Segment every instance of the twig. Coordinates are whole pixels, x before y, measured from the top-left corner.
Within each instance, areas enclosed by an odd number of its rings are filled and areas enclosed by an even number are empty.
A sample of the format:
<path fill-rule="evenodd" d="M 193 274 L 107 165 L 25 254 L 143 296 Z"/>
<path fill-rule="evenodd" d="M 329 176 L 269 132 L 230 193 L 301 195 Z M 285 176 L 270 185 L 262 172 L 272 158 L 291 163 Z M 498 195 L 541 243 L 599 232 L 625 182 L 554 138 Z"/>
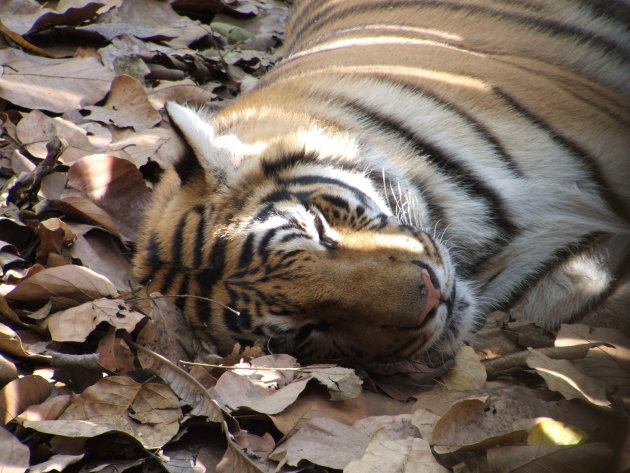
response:
<path fill-rule="evenodd" d="M 579 359 L 585 357 L 589 350 L 598 346 L 606 344 L 602 342 L 589 343 L 564 347 L 550 347 L 523 351 L 501 357 L 482 361 L 489 378 L 505 372 L 516 369 L 527 368 L 526 358 L 533 352 L 538 352 L 554 359 L 564 359 L 568 360 Z"/>

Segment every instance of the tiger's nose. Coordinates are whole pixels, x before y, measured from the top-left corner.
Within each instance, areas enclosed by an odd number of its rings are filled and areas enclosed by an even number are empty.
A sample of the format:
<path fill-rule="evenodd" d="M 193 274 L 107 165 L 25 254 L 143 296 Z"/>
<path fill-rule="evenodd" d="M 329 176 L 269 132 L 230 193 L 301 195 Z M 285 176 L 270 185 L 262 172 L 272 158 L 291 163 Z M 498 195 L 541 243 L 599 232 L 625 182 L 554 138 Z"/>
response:
<path fill-rule="evenodd" d="M 421 271 L 421 276 L 423 281 L 423 285 L 421 288 L 422 295 L 426 300 L 426 304 L 424 309 L 420 315 L 417 323 L 422 323 L 430 312 L 435 309 L 440 305 L 440 298 L 441 294 L 439 289 L 435 288 L 431 279 L 429 272 L 424 267 Z"/>

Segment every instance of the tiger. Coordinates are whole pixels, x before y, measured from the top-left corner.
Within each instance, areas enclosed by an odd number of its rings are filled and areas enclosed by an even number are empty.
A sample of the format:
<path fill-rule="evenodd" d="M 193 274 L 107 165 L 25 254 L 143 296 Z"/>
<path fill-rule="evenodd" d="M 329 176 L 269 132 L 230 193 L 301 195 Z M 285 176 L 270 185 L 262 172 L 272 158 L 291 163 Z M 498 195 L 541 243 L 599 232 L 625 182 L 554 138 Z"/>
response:
<path fill-rule="evenodd" d="M 630 240 L 630 140 L 629 7 L 623 2 L 591 0 L 308 0 L 296 1 L 288 21 L 282 59 L 250 89 L 220 111 L 169 102 L 165 108 L 185 151 L 163 175 L 147 210 L 133 263 L 135 277 L 152 290 L 174 297 L 205 347 L 221 355 L 231 352 L 236 343 L 319 363 L 361 360 L 367 364 L 450 356 L 471 339 L 489 314 L 500 311 L 531 320 L 550 330 L 574 321 L 628 327 Z"/>

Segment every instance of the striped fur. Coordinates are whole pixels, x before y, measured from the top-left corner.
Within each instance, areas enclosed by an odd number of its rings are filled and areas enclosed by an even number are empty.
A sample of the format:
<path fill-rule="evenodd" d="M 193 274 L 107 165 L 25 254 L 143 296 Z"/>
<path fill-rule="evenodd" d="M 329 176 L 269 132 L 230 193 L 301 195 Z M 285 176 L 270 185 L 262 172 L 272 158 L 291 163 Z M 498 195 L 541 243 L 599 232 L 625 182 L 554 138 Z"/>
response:
<path fill-rule="evenodd" d="M 199 333 L 224 353 L 237 341 L 295 354 L 306 360 L 365 359 L 387 361 L 431 353 L 450 354 L 492 310 L 510 310 L 549 327 L 580 319 L 621 326 L 629 324 L 630 190 L 629 7 L 620 1 L 528 0 L 524 2 L 451 0 L 310 0 L 297 3 L 289 23 L 285 59 L 250 92 L 213 117 L 171 103 L 168 114 L 188 144 L 187 154 L 165 175 L 149 211 L 134 263 L 137 276 L 155 290 L 175 295 Z"/>

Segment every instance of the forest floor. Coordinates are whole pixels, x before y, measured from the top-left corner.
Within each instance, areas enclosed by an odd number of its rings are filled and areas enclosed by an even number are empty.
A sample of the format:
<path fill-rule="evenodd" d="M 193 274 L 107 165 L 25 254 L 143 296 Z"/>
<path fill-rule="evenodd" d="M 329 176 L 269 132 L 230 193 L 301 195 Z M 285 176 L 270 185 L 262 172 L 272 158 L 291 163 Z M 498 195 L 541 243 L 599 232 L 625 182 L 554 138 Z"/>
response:
<path fill-rule="evenodd" d="M 205 366 L 197 364 L 192 333 L 176 307 L 166 298 L 146 293 L 132 282 L 129 263 L 143 212 L 155 181 L 182 149 L 162 110 L 166 101 L 221 105 L 251 87 L 276 60 L 288 8 L 284 4 L 261 0 L 93 0 L 45 2 L 15 0 L 0 3 L 0 435 L 0 472 L 13 472 L 245 472 L 340 471 L 349 473 L 474 472 L 622 472 L 630 469 L 630 339 L 616 330 L 566 324 L 555 334 L 502 313 L 492 314 L 474 342 L 438 373 L 411 362 L 376 373 L 333 365 L 300 366 L 292 356 L 235 347 L 233 354 Z"/>

